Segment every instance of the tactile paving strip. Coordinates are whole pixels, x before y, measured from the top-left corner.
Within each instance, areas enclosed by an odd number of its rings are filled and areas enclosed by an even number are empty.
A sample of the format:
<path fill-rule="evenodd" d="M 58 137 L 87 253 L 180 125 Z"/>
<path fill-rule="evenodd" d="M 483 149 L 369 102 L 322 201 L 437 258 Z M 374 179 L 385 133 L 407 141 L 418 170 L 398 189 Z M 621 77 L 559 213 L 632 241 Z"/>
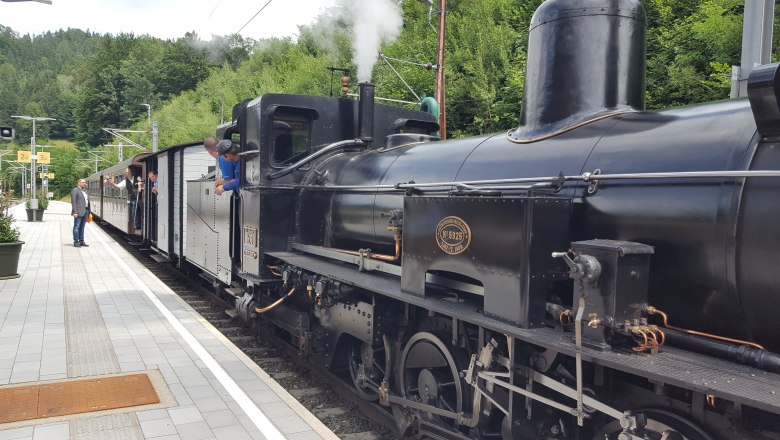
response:
<path fill-rule="evenodd" d="M 64 304 L 65 308 L 65 321 L 67 340 L 67 371 L 69 377 L 97 376 L 121 372 L 121 370 L 98 303 L 83 260 L 87 254 L 84 250 L 67 245 L 62 247 Z M 63 227 L 62 236 L 63 243 L 68 243 L 71 231 Z"/>
<path fill-rule="evenodd" d="M 159 403 L 160 400 L 147 374 L 132 374 L 127 375 L 59 382 L 4 388 L 0 388 L 0 423 L 6 423 L 121 408 Z"/>

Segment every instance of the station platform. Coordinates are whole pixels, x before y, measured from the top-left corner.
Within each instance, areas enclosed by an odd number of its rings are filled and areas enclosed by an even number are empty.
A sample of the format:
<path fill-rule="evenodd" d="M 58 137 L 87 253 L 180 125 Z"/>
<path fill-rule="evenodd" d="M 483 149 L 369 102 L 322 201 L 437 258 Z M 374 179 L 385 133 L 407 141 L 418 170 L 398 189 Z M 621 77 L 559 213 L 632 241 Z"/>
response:
<path fill-rule="evenodd" d="M 164 284 L 131 257 L 100 228 L 92 224 L 86 225 L 85 240 L 89 247 L 73 247 L 70 203 L 51 202 L 42 222 L 27 222 L 23 205 L 12 208 L 24 244 L 19 265 L 19 278 L 0 281 L 0 440 L 23 439 L 45 440 L 78 439 L 232 440 L 261 439 L 329 440 L 338 438 L 257 365 Z"/>

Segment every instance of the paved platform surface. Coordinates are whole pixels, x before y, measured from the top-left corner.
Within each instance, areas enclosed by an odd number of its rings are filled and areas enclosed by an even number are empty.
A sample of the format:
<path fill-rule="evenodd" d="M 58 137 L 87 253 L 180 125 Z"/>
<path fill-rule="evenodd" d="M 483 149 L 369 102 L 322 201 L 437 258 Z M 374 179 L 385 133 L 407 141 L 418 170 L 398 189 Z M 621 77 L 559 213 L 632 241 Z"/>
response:
<path fill-rule="evenodd" d="M 253 439 L 337 439 L 335 435 L 244 354 L 152 274 L 131 258 L 125 251 L 96 225 L 86 225 L 85 240 L 90 247 L 75 248 L 72 243 L 72 220 L 69 203 L 51 202 L 42 222 L 27 222 L 23 205 L 12 209 L 24 242 L 19 267 L 20 278 L 0 282 L 0 388 L 19 384 L 135 372 L 148 372 L 161 398 L 161 403 L 148 406 L 5 424 L 0 424 L 0 440 L 23 439 L 45 440 L 76 439 L 236 440 Z"/>

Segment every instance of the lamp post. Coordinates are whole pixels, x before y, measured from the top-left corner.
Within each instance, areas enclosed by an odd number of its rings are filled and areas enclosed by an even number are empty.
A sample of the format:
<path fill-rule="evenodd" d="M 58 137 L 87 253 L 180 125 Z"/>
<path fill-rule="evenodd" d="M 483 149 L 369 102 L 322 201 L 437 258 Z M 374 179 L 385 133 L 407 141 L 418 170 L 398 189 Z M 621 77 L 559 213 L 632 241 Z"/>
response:
<path fill-rule="evenodd" d="M 158 126 L 156 121 L 152 125 L 151 118 L 151 106 L 148 104 L 143 104 L 142 102 L 141 106 L 145 106 L 147 109 L 147 120 L 148 124 L 151 128 L 152 140 L 152 150 L 155 154 L 158 150 Z"/>
<path fill-rule="evenodd" d="M 36 121 L 52 121 L 57 119 L 45 117 L 19 116 L 11 115 L 12 118 L 27 120 L 31 120 L 33 124 L 33 135 L 31 139 L 31 161 L 30 170 L 31 190 L 30 209 L 38 209 L 38 203 L 36 191 L 36 179 L 35 174 L 37 153 L 36 152 Z"/>
<path fill-rule="evenodd" d="M 142 102 L 141 106 L 145 106 L 147 109 L 147 121 L 149 126 L 151 126 L 151 106 L 148 104 L 143 104 Z"/>

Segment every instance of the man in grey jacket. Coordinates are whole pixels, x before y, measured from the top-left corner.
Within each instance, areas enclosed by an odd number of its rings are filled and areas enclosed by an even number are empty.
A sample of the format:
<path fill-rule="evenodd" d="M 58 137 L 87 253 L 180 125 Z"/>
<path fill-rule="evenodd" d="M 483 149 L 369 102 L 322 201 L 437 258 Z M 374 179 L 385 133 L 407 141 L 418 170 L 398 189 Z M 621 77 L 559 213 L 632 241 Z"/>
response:
<path fill-rule="evenodd" d="M 90 205 L 88 195 L 86 190 L 87 184 L 86 179 L 80 179 L 77 184 L 77 187 L 73 188 L 70 193 L 72 208 L 72 215 L 74 219 L 73 235 L 74 247 L 88 246 L 84 241 L 84 230 L 87 219 L 90 213 Z"/>

